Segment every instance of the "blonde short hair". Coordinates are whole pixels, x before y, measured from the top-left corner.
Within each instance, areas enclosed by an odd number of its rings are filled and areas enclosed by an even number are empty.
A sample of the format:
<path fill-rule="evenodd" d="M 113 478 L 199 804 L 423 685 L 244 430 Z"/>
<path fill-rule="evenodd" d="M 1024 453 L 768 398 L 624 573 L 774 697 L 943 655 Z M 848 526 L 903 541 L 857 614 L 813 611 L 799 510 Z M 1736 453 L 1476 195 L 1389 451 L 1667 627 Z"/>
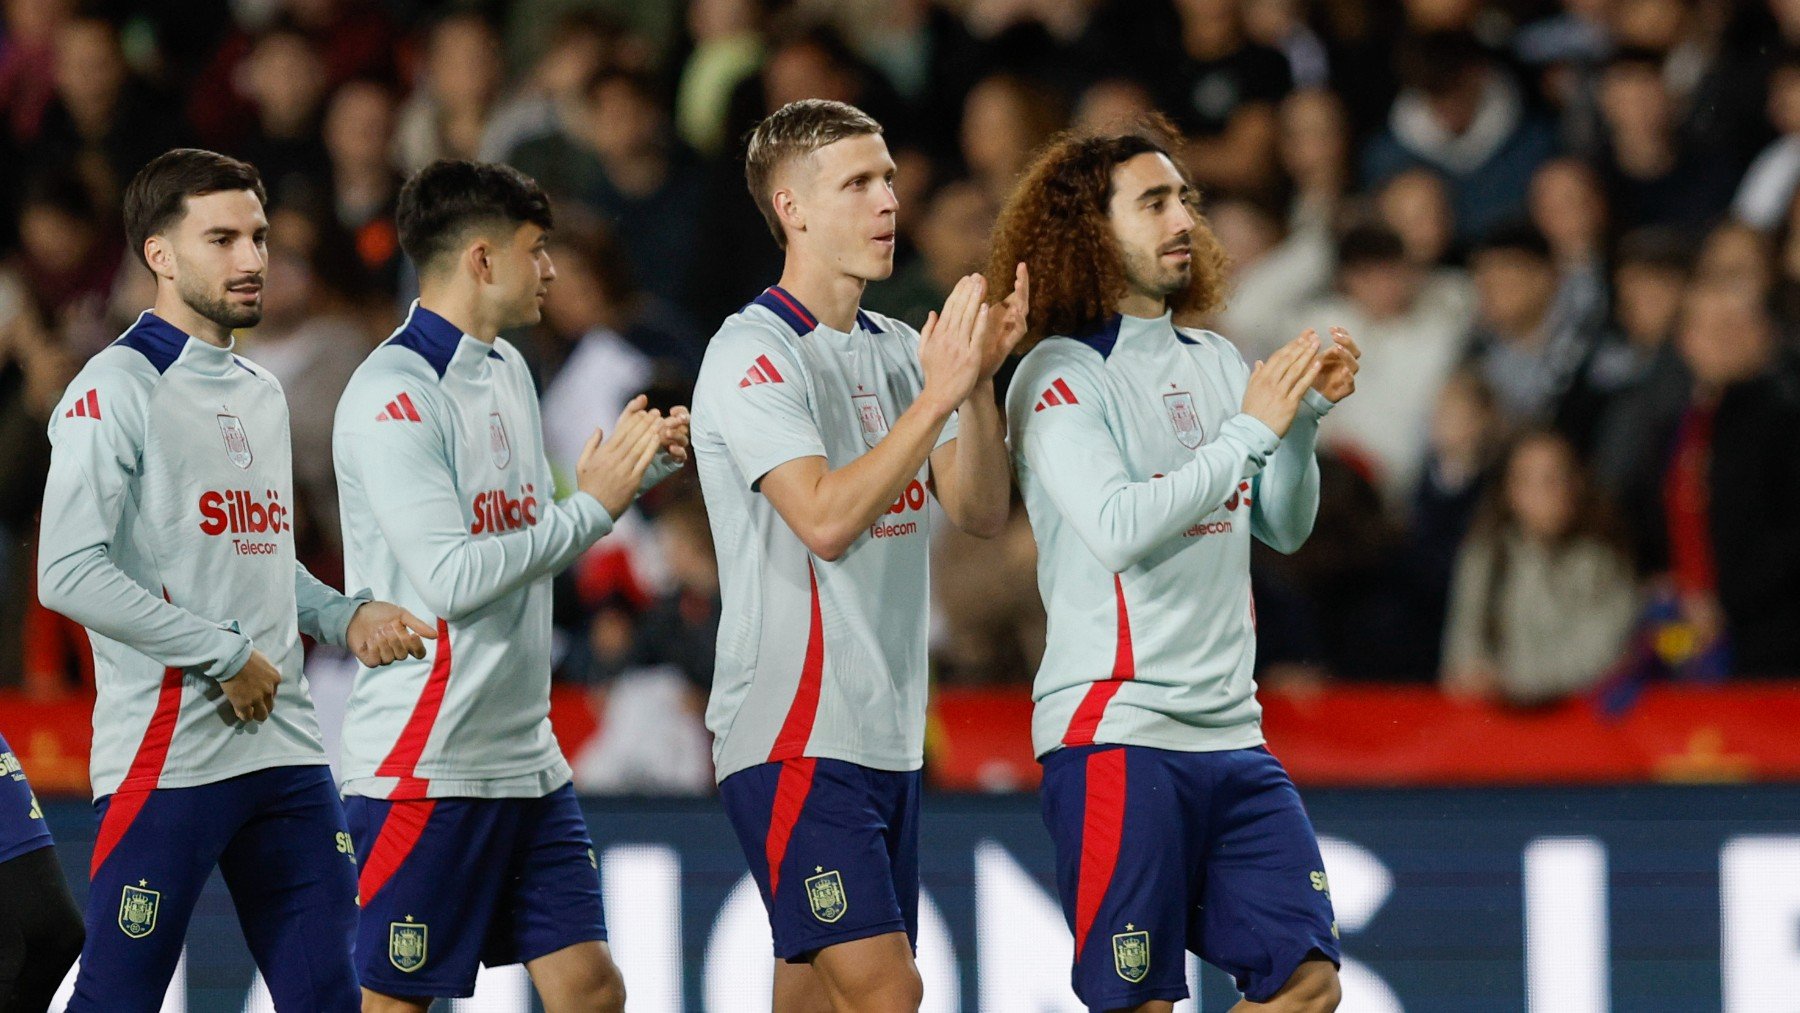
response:
<path fill-rule="evenodd" d="M 782 226 L 773 206 L 773 180 L 777 169 L 789 160 L 807 156 L 828 145 L 850 137 L 882 134 L 882 127 L 869 115 L 847 103 L 823 99 L 803 99 L 786 104 L 759 123 L 749 137 L 746 153 L 746 183 L 778 245 L 785 250 L 787 243 Z"/>

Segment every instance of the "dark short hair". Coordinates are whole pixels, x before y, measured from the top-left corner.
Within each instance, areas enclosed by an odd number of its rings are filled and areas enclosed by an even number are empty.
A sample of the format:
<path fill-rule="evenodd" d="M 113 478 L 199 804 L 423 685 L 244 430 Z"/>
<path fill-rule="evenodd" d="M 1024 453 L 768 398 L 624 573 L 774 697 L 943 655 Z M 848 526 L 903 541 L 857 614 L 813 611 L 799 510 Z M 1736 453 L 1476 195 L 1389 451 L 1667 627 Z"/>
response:
<path fill-rule="evenodd" d="M 454 248 L 470 230 L 504 225 L 514 229 L 531 222 L 549 231 L 554 225 L 549 199 L 536 181 L 508 165 L 460 160 L 438 160 L 418 172 L 405 183 L 399 195 L 396 215 L 401 247 L 421 272 Z"/>
<path fill-rule="evenodd" d="M 267 195 L 258 171 L 250 164 L 215 152 L 199 149 L 181 148 L 166 152 L 152 160 L 133 177 L 123 194 L 123 218 L 128 241 L 138 259 L 148 267 L 143 250 L 146 239 L 166 229 L 186 214 L 186 199 L 218 192 L 249 190 L 266 206 Z"/>
<path fill-rule="evenodd" d="M 1491 252 L 1513 252 L 1523 254 L 1541 262 L 1548 263 L 1552 261 L 1552 252 L 1547 239 L 1535 226 L 1525 221 L 1512 221 L 1496 226 L 1477 243 L 1471 254 L 1472 258 Z"/>
<path fill-rule="evenodd" d="M 1678 230 L 1664 226 L 1644 226 L 1625 234 L 1617 242 L 1614 252 L 1614 269 L 1633 266 L 1686 276 L 1693 271 L 1694 252 L 1692 242 Z"/>
<path fill-rule="evenodd" d="M 1337 255 L 1340 269 L 1347 270 L 1404 262 L 1407 258 L 1403 238 L 1388 225 L 1378 222 L 1369 222 L 1352 226 L 1337 243 Z"/>

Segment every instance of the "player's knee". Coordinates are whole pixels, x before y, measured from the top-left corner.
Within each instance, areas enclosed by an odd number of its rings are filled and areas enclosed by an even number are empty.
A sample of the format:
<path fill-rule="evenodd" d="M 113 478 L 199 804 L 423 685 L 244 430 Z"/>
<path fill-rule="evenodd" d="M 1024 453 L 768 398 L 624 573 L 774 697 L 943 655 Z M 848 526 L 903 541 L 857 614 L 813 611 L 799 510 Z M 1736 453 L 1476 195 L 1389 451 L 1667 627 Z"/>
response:
<path fill-rule="evenodd" d="M 431 998 L 406 998 L 390 996 L 373 991 L 365 987 L 362 991 L 362 1013 L 424 1013 L 430 1008 Z"/>
<path fill-rule="evenodd" d="M 626 990 L 622 976 L 615 965 L 609 961 L 593 991 L 592 1009 L 597 1013 L 623 1013 L 626 1001 Z"/>
<path fill-rule="evenodd" d="M 1315 959 L 1304 962 L 1271 1004 L 1272 1009 L 1281 1013 L 1335 1013 L 1343 996 L 1336 968 L 1328 961 Z"/>

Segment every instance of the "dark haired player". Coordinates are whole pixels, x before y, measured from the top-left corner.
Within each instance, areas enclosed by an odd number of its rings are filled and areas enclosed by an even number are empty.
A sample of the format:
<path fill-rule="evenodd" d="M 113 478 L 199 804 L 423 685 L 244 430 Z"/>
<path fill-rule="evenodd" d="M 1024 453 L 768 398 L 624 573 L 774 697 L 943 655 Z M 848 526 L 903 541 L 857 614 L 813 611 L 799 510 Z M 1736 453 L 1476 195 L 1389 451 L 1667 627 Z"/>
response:
<path fill-rule="evenodd" d="M 578 461 L 575 494 L 556 502 L 533 381 L 521 353 L 498 333 L 537 322 L 554 269 L 544 247 L 553 220 L 547 199 L 536 183 L 508 166 L 440 160 L 408 180 L 399 197 L 398 222 L 402 246 L 418 270 L 422 292 L 404 324 L 357 369 L 339 404 L 333 431 L 348 577 L 436 619 L 432 656 L 356 676 L 343 735 L 346 809 L 362 860 L 357 962 L 368 1010 L 425 1010 L 434 997 L 471 995 L 480 964 L 524 963 L 549 1013 L 620 1010 L 625 992 L 608 950 L 593 846 L 548 719 L 551 660 L 551 578 L 610 529 L 641 490 L 686 461 L 686 409 L 663 418 L 635 398 L 604 442 L 596 431 Z"/>
<path fill-rule="evenodd" d="M 1044 766 L 1043 813 L 1056 845 L 1059 893 L 1074 935 L 1074 991 L 1092 1010 L 1164 1013 L 1186 995 L 1184 950 L 1231 972 L 1245 996 L 1240 1010 L 1326 1013 L 1338 1004 L 1336 929 L 1316 837 L 1293 785 L 1263 744 L 1252 676 L 1255 617 L 1248 578 L 1251 536 L 1290 553 L 1308 537 L 1317 508 L 1319 478 L 1313 448 L 1318 420 L 1355 386 L 1356 345 L 1341 329 L 1328 352 L 1309 331 L 1252 368 L 1217 334 L 1176 325 L 1174 316 L 1212 309 L 1222 292 L 1223 255 L 1194 208 L 1194 190 L 1153 133 L 1056 141 L 1029 167 L 998 221 L 990 274 L 1023 258 L 1037 280 L 1028 339 L 1039 339 L 1022 360 L 1007 396 L 1013 460 L 1039 549 L 1039 581 L 1049 618 L 1047 649 L 1034 684 L 1034 746 Z"/>
<path fill-rule="evenodd" d="M 396 606 L 340 594 L 315 579 L 295 561 L 290 509 L 293 502 L 287 402 L 273 376 L 233 354 L 233 329 L 258 324 L 266 264 L 264 191 L 254 167 L 212 152 L 179 148 L 150 161 L 125 190 L 124 216 L 131 247 L 156 278 L 156 302 L 118 340 L 89 360 L 53 413 L 49 429 L 53 449 L 39 547 L 39 594 L 45 605 L 89 629 L 98 681 L 90 775 L 100 818 L 86 909 L 87 934 L 70 1011 L 102 1013 L 160 1009 L 197 895 L 215 864 L 231 892 L 248 944 L 281 1013 L 355 1011 L 359 996 L 350 959 L 355 859 L 302 675 L 301 633 L 348 647 L 368 666 L 423 653 L 430 627 Z"/>

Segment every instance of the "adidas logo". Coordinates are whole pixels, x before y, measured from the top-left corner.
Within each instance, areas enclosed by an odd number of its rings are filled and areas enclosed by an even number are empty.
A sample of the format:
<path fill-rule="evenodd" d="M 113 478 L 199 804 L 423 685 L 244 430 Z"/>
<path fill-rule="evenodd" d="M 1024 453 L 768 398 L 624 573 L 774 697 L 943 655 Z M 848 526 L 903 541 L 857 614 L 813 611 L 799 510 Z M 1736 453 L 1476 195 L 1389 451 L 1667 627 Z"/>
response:
<path fill-rule="evenodd" d="M 76 417 L 98 419 L 102 418 L 97 396 L 97 389 L 90 389 L 83 398 L 77 400 L 73 407 L 64 413 L 64 418 L 70 418 Z"/>
<path fill-rule="evenodd" d="M 738 386 L 744 388 L 763 383 L 781 383 L 785 380 L 766 355 L 759 355 Z"/>
<path fill-rule="evenodd" d="M 402 392 L 393 400 L 389 402 L 384 410 L 376 416 L 376 421 L 407 421 L 418 422 L 422 421 L 421 417 L 407 393 Z"/>
<path fill-rule="evenodd" d="M 1034 412 L 1040 412 L 1049 407 L 1078 404 L 1078 399 L 1072 390 L 1063 379 L 1057 378 L 1041 395 L 1034 408 Z"/>

